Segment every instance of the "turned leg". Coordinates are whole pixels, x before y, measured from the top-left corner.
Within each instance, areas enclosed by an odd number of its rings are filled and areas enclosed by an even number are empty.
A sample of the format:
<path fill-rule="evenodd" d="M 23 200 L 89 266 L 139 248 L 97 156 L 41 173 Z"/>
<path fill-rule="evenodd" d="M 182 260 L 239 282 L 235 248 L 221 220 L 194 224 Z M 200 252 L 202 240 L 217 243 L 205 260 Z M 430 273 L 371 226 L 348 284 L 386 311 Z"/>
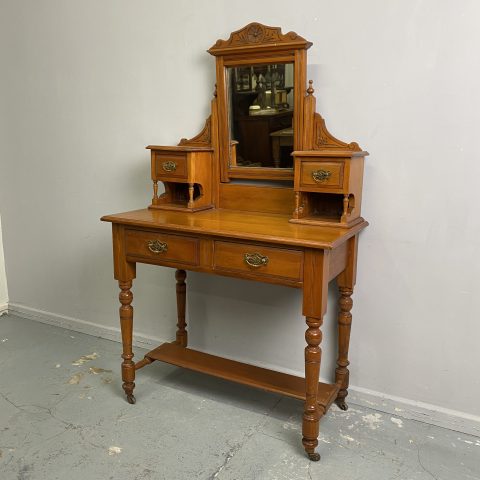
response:
<path fill-rule="evenodd" d="M 321 357 L 321 350 L 320 345 L 322 338 L 322 333 L 320 329 L 323 321 L 322 318 L 305 317 L 308 328 L 305 334 L 307 345 L 305 349 L 305 371 L 306 397 L 303 417 L 302 432 L 303 436 L 302 441 L 305 450 L 310 460 L 316 461 L 320 460 L 320 454 L 314 451 L 318 444 L 319 426 L 319 422 L 321 414 L 317 399 Z"/>
<path fill-rule="evenodd" d="M 279 169 L 280 165 L 280 158 L 281 154 L 280 147 L 280 139 L 277 137 L 273 137 L 272 140 L 272 155 L 274 162 L 274 167 Z"/>
<path fill-rule="evenodd" d="M 123 348 L 122 376 L 123 384 L 122 386 L 127 396 L 127 400 L 130 404 L 134 404 L 136 400 L 133 394 L 135 375 L 135 365 L 132 359 L 134 355 L 132 349 L 133 315 L 133 308 L 131 305 L 133 299 L 133 295 L 130 289 L 133 281 L 129 281 L 118 281 L 121 291 L 119 295 L 121 306 L 119 310 Z"/>
<path fill-rule="evenodd" d="M 346 268 L 337 278 L 337 283 L 339 287 L 340 296 L 339 301 L 338 324 L 338 352 L 337 367 L 335 373 L 335 380 L 339 390 L 337 397 L 335 401 L 339 408 L 346 411 L 348 407 L 345 400 L 348 394 L 349 378 L 349 362 L 348 358 L 350 335 L 352 319 L 351 311 L 353 304 L 351 297 L 356 280 L 357 253 L 358 247 L 358 235 L 349 239 L 347 246 L 347 257 Z"/>
<path fill-rule="evenodd" d="M 349 372 L 348 367 L 349 363 L 348 356 L 352 316 L 351 311 L 353 304 L 351 297 L 353 289 L 346 287 L 340 287 L 339 311 L 338 316 L 338 352 L 337 367 L 335 373 L 335 380 L 340 389 L 335 401 L 339 408 L 346 411 L 348 407 L 345 400 L 348 394 L 349 378 Z"/>
<path fill-rule="evenodd" d="M 188 341 L 188 335 L 186 329 L 185 310 L 186 312 L 186 283 L 185 285 L 186 274 L 185 270 L 176 270 L 175 277 L 177 282 L 176 286 L 177 308 L 177 317 L 178 319 L 176 337 L 176 343 L 183 347 L 187 347 Z"/>

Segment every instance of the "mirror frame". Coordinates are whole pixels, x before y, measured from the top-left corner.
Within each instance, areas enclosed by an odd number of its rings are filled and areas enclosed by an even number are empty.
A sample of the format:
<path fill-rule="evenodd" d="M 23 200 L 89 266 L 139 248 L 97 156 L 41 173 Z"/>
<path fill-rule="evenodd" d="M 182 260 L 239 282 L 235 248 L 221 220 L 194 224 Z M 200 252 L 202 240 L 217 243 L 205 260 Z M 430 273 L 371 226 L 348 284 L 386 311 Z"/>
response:
<path fill-rule="evenodd" d="M 219 40 L 207 51 L 216 57 L 217 100 L 218 138 L 218 150 L 220 166 L 220 181 L 227 182 L 234 178 L 245 179 L 270 180 L 293 180 L 294 175 L 293 168 L 241 167 L 230 165 L 235 142 L 231 141 L 228 120 L 228 110 L 229 106 L 228 91 L 227 68 L 247 65 L 285 63 L 294 63 L 294 78 L 293 147 L 294 151 L 303 150 L 304 142 L 304 99 L 306 95 L 306 83 L 307 49 L 313 45 L 293 31 L 282 35 L 281 28 L 267 26 L 254 22 L 237 31 L 231 33 L 228 40 Z"/>

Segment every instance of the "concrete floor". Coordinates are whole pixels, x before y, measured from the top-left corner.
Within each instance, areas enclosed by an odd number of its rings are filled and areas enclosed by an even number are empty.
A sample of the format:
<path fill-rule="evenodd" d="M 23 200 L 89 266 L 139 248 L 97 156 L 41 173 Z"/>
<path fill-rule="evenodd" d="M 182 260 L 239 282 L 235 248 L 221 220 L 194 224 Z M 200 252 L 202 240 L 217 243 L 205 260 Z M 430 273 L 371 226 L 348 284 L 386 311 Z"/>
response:
<path fill-rule="evenodd" d="M 0 318 L 0 480 L 103 480 L 178 479 L 231 480 L 268 479 L 303 480 L 340 478 L 374 480 L 402 479 L 409 480 L 464 480 L 480 479 L 480 439 L 415 421 L 395 418 L 377 411 L 353 405 L 344 413 L 334 406 L 321 422 L 320 451 L 323 459 L 316 464 L 307 460 L 301 446 L 301 402 L 179 369 L 157 362 L 138 371 L 135 406 L 127 404 L 122 393 L 119 367 L 121 346 L 117 343 L 8 315 Z M 142 358 L 142 352 L 136 349 L 136 359 Z"/>

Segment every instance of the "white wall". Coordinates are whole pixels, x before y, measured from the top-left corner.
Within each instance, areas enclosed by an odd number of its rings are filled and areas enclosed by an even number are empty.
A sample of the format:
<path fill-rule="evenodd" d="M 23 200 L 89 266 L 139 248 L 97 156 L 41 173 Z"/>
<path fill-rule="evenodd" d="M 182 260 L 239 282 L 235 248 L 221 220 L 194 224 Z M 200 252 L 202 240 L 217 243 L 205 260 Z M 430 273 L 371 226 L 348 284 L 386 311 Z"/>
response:
<path fill-rule="evenodd" d="M 2 236 L 1 215 L 0 217 L 0 315 L 6 312 L 8 308 L 8 296 L 7 281 L 5 267 Z"/>
<path fill-rule="evenodd" d="M 480 122 L 480 58 L 478 54 L 480 2 L 464 2 L 351 0 L 343 2 L 308 0 L 292 7 L 292 1 L 241 2 L 180 0 L 173 2 L 115 0 L 71 2 L 6 0 L 0 13 L 1 90 L 0 189 L 6 258 L 11 303 L 108 326 L 117 327 L 117 287 L 112 277 L 110 226 L 99 222 L 100 215 L 145 207 L 151 198 L 147 144 L 174 144 L 182 137 L 196 134 L 206 118 L 214 82 L 214 60 L 205 51 L 218 39 L 254 20 L 296 31 L 315 43 L 309 52 L 310 76 L 314 78 L 319 109 L 335 137 L 356 142 L 370 151 L 365 174 L 364 215 L 372 224 L 361 237 L 358 286 L 354 295 L 351 380 L 355 386 L 480 416 L 480 378 L 475 355 L 480 334 L 478 285 L 480 276 L 479 248 L 480 228 L 477 199 L 480 174 L 477 139 Z M 192 346 L 256 363 L 299 372 L 303 371 L 304 322 L 300 314 L 300 291 L 197 274 L 189 275 L 189 318 Z M 173 271 L 140 265 L 135 285 L 136 331 L 166 339 L 175 334 Z M 324 377 L 332 370 L 334 309 L 332 305 L 325 321 Z"/>

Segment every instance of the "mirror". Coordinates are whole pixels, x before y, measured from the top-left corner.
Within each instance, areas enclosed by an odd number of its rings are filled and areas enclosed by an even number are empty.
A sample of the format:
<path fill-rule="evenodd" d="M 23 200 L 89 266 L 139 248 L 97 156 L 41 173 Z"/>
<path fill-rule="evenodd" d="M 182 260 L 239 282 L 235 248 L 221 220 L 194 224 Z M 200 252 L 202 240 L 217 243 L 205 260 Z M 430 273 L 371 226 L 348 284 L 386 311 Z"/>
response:
<path fill-rule="evenodd" d="M 235 148 L 230 163 L 231 167 L 293 168 L 293 159 L 291 155 L 294 143 L 293 130 L 294 95 L 294 63 L 270 63 L 235 66 L 227 68 L 228 119 L 230 139 Z"/>

